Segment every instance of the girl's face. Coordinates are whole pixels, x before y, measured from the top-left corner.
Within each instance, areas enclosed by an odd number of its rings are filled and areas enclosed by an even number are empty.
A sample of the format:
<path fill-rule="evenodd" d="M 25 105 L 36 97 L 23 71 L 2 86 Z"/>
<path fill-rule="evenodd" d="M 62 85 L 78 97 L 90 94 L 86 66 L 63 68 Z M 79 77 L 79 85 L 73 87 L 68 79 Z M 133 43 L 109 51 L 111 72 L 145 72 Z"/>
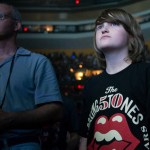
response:
<path fill-rule="evenodd" d="M 96 30 L 96 45 L 97 49 L 102 50 L 105 54 L 105 51 L 107 51 L 120 50 L 125 48 L 128 49 L 128 46 L 129 36 L 125 29 L 124 28 L 120 23 L 114 22 L 105 22 L 99 25 L 97 25 Z"/>

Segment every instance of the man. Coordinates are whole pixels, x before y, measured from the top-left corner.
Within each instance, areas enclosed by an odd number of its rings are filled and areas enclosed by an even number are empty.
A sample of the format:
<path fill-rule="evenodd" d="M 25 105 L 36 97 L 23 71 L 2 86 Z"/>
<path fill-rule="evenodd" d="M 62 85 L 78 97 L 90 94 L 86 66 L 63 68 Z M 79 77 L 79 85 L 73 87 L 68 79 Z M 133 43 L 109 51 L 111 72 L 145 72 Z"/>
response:
<path fill-rule="evenodd" d="M 20 150 L 40 150 L 40 142 L 38 137 L 42 126 L 46 124 L 52 124 L 56 122 L 61 118 L 62 108 L 62 102 L 61 97 L 56 79 L 52 65 L 46 57 L 42 55 L 34 53 L 21 47 L 18 47 L 16 39 L 17 33 L 21 28 L 21 18 L 18 10 L 11 5 L 7 3 L 0 2 L 0 107 L 0 149 L 5 150 L 10 148 L 13 150 L 19 149 Z"/>
<path fill-rule="evenodd" d="M 144 40 L 141 30 L 138 24 L 132 15 L 121 9 L 112 8 L 102 11 L 101 15 L 97 18 L 95 26 L 95 49 L 99 59 L 99 61 L 104 70 L 100 75 L 92 77 L 86 84 L 83 94 L 85 102 L 84 107 L 83 120 L 80 133 L 81 137 L 80 150 L 141 150 L 150 149 L 150 141 L 149 143 L 150 135 L 150 68 L 150 64 L 144 62 L 144 55 L 145 51 Z"/>

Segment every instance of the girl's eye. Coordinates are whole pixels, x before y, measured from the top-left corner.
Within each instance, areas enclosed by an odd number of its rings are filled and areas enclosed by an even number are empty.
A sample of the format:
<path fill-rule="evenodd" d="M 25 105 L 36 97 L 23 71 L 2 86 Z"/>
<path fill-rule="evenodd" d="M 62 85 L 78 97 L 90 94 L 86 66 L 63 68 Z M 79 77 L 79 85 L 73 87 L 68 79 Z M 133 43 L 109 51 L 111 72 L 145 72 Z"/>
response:
<path fill-rule="evenodd" d="M 100 30 L 104 28 L 104 27 L 108 27 L 106 28 L 111 27 L 119 26 L 121 24 L 117 22 L 106 22 L 106 24 L 104 23 L 100 24 L 96 26 L 96 30 Z"/>
<path fill-rule="evenodd" d="M 113 22 L 112 21 L 111 26 L 119 26 L 119 23 L 117 22 Z"/>
<path fill-rule="evenodd" d="M 96 30 L 101 29 L 103 28 L 103 24 L 99 24 L 101 25 L 97 25 Z"/>

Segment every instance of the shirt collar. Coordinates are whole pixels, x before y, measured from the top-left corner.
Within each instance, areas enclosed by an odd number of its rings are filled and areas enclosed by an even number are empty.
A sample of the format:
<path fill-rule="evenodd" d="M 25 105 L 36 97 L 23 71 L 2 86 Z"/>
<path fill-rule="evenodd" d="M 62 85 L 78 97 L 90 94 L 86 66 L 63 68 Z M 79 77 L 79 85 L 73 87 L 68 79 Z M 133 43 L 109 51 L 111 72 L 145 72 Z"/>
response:
<path fill-rule="evenodd" d="M 28 50 L 22 47 L 19 47 L 17 50 L 16 55 L 18 56 L 21 55 L 19 56 L 31 55 L 31 51 Z"/>

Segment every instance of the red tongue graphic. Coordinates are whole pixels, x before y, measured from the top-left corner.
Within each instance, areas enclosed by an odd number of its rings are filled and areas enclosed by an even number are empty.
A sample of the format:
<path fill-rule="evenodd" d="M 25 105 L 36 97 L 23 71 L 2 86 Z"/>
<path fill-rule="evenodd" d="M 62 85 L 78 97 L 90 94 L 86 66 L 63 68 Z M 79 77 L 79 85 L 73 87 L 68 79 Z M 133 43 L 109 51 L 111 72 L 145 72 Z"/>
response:
<path fill-rule="evenodd" d="M 124 141 L 115 141 L 111 143 L 112 144 L 102 146 L 100 149 L 101 150 L 123 150 L 127 148 L 128 146 L 130 144 Z"/>
<path fill-rule="evenodd" d="M 137 147 L 140 142 L 133 134 L 130 129 L 128 125 L 128 123 L 126 119 L 125 115 L 121 114 L 122 113 L 118 113 L 113 115 L 109 118 L 106 116 L 99 116 L 95 122 L 95 125 L 94 134 L 96 137 L 91 142 L 88 146 L 88 150 L 97 150 L 99 147 L 100 149 L 101 150 L 133 150 Z M 113 135 L 109 135 L 110 130 L 111 131 L 117 131 L 120 135 L 122 139 L 122 141 L 112 141 L 114 140 L 108 141 L 107 146 L 106 143 L 105 138 L 107 138 L 107 136 L 111 136 Z M 99 133 L 97 132 L 101 133 L 101 137 L 100 137 L 95 134 L 96 132 Z M 116 136 L 118 135 L 114 135 L 115 137 L 119 139 L 120 138 Z M 104 139 L 102 142 L 101 139 Z"/>

